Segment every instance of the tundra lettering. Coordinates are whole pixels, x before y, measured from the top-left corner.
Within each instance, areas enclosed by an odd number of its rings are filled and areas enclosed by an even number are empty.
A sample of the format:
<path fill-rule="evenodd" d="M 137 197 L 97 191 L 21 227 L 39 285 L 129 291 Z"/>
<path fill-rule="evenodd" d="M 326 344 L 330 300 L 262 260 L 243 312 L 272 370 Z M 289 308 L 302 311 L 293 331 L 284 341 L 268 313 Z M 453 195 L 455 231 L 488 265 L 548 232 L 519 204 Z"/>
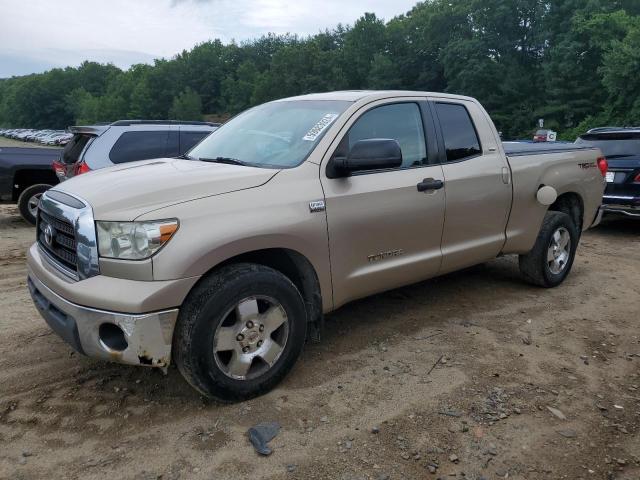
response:
<path fill-rule="evenodd" d="M 375 254 L 374 255 L 370 255 L 367 257 L 369 261 L 370 262 L 382 260 L 386 258 L 398 256 L 402 255 L 404 253 L 402 249 L 395 249 L 397 250 L 392 250 Z"/>

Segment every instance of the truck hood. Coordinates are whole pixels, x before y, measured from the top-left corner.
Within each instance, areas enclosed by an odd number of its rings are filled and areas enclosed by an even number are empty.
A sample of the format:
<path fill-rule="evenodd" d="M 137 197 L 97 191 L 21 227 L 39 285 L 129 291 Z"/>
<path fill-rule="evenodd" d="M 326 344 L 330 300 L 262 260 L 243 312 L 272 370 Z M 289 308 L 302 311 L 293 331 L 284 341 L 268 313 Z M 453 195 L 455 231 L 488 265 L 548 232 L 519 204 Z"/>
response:
<path fill-rule="evenodd" d="M 77 176 L 54 187 L 54 189 L 76 196 L 86 201 L 91 205 L 96 220 L 130 221 L 152 210 L 196 199 L 257 187 L 266 183 L 277 174 L 278 170 L 214 163 L 201 161 L 166 158 L 134 162 L 95 171 Z"/>

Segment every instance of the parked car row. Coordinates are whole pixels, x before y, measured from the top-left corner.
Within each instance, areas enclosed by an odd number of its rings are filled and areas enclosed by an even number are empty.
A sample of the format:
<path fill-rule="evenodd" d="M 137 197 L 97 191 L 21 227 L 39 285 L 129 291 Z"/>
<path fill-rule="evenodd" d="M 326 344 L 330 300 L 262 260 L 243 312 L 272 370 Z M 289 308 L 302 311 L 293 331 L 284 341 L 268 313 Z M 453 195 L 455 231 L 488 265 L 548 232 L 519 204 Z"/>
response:
<path fill-rule="evenodd" d="M 8 138 L 30 142 L 36 142 L 44 145 L 55 146 L 62 146 L 67 144 L 73 136 L 72 133 L 62 130 L 54 130 L 46 129 L 42 130 L 34 129 L 0 129 L 0 136 Z"/>

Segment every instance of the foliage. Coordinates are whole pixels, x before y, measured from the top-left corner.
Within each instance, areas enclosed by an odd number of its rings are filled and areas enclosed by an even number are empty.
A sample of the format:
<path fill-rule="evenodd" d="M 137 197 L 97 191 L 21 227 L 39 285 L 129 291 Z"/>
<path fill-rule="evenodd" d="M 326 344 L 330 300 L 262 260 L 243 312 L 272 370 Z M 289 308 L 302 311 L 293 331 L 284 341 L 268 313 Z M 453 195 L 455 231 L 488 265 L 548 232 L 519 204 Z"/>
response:
<path fill-rule="evenodd" d="M 202 102 L 200 96 L 194 90 L 189 87 L 187 87 L 184 91 L 174 98 L 172 106 L 169 112 L 170 119 L 179 120 L 200 120 L 202 117 Z"/>
<path fill-rule="evenodd" d="M 409 12 L 385 22 L 368 12 L 350 26 L 341 25 L 309 37 L 270 34 L 249 42 L 224 44 L 217 40 L 203 43 L 168 60 L 156 60 L 153 65 L 134 65 L 125 72 L 111 65 L 84 62 L 77 68 L 54 69 L 45 73 L 0 80 L 0 125 L 33 127 L 62 128 L 72 124 L 111 121 L 122 118 L 177 119 L 200 119 L 203 115 L 225 117 L 262 102 L 286 96 L 342 89 L 403 89 L 451 92 L 473 96 L 483 103 L 506 138 L 529 137 L 541 117 L 568 140 L 592 126 L 640 124 L 640 3 L 636 0 L 429 0 L 419 3 Z"/>

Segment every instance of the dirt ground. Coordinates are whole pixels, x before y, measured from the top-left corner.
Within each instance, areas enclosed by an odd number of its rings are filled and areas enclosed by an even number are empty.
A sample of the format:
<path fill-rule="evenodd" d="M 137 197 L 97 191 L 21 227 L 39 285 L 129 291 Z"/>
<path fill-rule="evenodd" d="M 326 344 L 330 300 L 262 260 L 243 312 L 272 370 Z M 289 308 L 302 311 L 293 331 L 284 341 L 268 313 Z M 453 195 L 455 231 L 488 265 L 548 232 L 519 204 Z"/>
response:
<path fill-rule="evenodd" d="M 325 342 L 310 345 L 286 381 L 265 397 L 234 405 L 218 405 L 202 400 L 172 367 L 166 377 L 159 371 L 111 364 L 80 357 L 50 331 L 32 305 L 25 284 L 25 251 L 34 234 L 22 221 L 13 207 L 2 206 L 0 218 L 0 478 L 23 479 L 47 478 L 222 479 L 467 479 L 640 479 L 640 222 L 612 220 L 584 235 L 572 274 L 560 288 L 548 290 L 530 287 L 519 280 L 515 258 L 502 258 L 474 268 L 350 304 L 328 317 Z M 269 457 L 259 457 L 248 443 L 246 432 L 253 424 L 277 420 L 283 428 L 271 444 L 275 452 Z"/>

